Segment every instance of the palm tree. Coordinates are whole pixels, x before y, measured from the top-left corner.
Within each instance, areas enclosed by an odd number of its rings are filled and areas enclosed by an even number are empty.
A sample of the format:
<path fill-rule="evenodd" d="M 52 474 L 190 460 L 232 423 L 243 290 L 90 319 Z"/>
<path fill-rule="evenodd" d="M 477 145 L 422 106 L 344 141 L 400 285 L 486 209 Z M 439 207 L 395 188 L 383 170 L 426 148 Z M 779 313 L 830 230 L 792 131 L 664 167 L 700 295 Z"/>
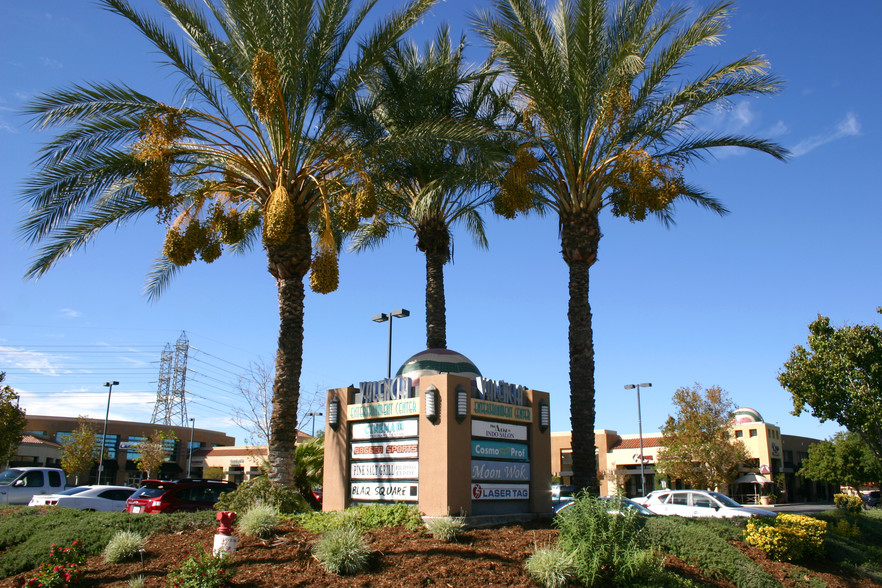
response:
<path fill-rule="evenodd" d="M 340 109 L 361 86 L 364 77 L 430 5 L 432 0 L 409 0 L 404 8 L 373 24 L 372 32 L 355 42 L 357 30 L 372 13 L 375 0 L 355 9 L 348 0 L 208 0 L 200 9 L 186 0 L 156 0 L 177 27 L 169 31 L 163 22 L 135 9 L 125 0 L 100 0 L 104 8 L 129 20 L 180 78 L 178 106 L 168 105 L 121 84 L 93 84 L 42 94 L 28 108 L 38 127 L 64 127 L 63 132 L 45 145 L 24 193 L 32 208 L 20 231 L 31 242 L 44 244 L 27 275 L 38 278 L 64 256 L 90 242 L 99 231 L 153 213 L 167 228 L 163 252 L 148 280 L 148 294 L 158 297 L 177 271 L 198 257 L 211 263 L 226 247 L 235 252 L 248 250 L 262 239 L 270 273 L 277 280 L 280 318 L 269 454 L 271 480 L 291 485 L 292 481 L 303 342 L 304 278 L 309 270 L 312 289 L 323 293 L 337 288 L 337 234 L 331 225 L 340 206 L 356 206 L 360 217 L 373 214 L 369 181 L 361 155 L 340 121 Z"/>
<path fill-rule="evenodd" d="M 369 96 L 354 106 L 351 119 L 366 143 L 372 147 L 376 170 L 373 179 L 379 203 L 378 214 L 355 233 L 353 249 L 360 250 L 376 247 L 394 230 L 410 230 L 415 234 L 417 247 L 426 257 L 426 327 L 427 349 L 446 348 L 446 306 L 443 269 L 451 258 L 454 226 L 463 225 L 479 247 L 486 248 L 487 242 L 480 210 L 492 200 L 492 180 L 505 156 L 505 135 L 499 127 L 506 113 L 506 97 L 499 95 L 493 87 L 497 74 L 486 67 L 468 68 L 464 62 L 465 39 L 454 47 L 446 27 L 441 27 L 433 41 L 426 43 L 422 53 L 414 43 L 401 43 L 387 53 L 381 65 L 367 83 Z"/>
<path fill-rule="evenodd" d="M 569 332 L 570 388 L 574 486 L 596 492 L 598 488 L 594 441 L 594 354 L 589 292 L 589 270 L 595 261 L 601 233 L 599 215 L 604 208 L 635 223 L 651 215 L 670 225 L 675 202 L 686 200 L 723 215 L 725 207 L 698 188 L 686 183 L 682 174 L 687 163 L 703 159 L 713 147 L 740 147 L 757 150 L 783 160 L 787 152 L 779 145 L 756 137 L 698 131 L 695 118 L 735 97 L 775 93 L 781 84 L 761 57 L 752 54 L 690 77 L 685 72 L 685 60 L 701 46 L 718 44 L 731 10 L 730 2 L 717 3 L 691 18 L 688 9 L 676 7 L 660 13 L 655 0 L 622 0 L 611 7 L 603 0 L 560 0 L 551 8 L 541 0 L 494 0 L 495 11 L 479 13 L 474 18 L 475 26 L 513 77 L 527 135 L 514 164 L 504 178 L 497 200 L 497 211 L 510 215 L 527 207 L 534 196 L 558 215 L 563 257 L 569 272 Z"/>

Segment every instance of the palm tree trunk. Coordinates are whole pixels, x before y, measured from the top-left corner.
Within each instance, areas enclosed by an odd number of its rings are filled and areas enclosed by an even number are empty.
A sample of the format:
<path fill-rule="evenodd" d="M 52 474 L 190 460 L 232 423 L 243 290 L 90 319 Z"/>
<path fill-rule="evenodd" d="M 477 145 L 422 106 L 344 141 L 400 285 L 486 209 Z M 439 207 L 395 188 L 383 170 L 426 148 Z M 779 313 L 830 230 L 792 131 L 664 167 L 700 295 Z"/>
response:
<path fill-rule="evenodd" d="M 562 252 L 569 271 L 569 303 L 568 307 L 570 372 L 571 430 L 573 469 L 573 484 L 576 490 L 583 489 L 596 496 L 599 492 L 594 430 L 595 424 L 595 402 L 594 361 L 592 319 L 589 301 L 589 270 L 595 261 L 600 235 L 599 222 L 596 214 L 588 212 L 569 218 L 561 217 Z"/>
<path fill-rule="evenodd" d="M 274 483 L 290 487 L 294 484 L 295 447 L 300 378 L 302 366 L 304 303 L 305 294 L 303 281 L 311 263 L 311 241 L 306 218 L 300 218 L 296 223 L 287 241 L 279 245 L 266 245 L 270 273 L 277 279 L 280 323 L 275 379 L 273 386 L 272 411 L 268 452 L 269 468 L 269 479 Z"/>
<path fill-rule="evenodd" d="M 446 349 L 446 306 L 443 270 L 449 256 L 443 254 L 426 252 L 426 321 L 427 349 Z"/>

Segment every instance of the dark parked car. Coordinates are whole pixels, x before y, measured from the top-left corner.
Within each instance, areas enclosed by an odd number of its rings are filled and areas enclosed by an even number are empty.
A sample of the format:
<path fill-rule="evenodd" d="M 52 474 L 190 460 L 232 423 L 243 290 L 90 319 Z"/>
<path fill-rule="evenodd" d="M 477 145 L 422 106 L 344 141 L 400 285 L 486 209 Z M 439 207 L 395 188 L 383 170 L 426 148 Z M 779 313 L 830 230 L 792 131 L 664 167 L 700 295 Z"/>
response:
<path fill-rule="evenodd" d="M 872 508 L 880 506 L 880 490 L 868 492 L 862 495 L 863 503 L 863 508 Z"/>
<path fill-rule="evenodd" d="M 190 512 L 211 509 L 219 499 L 222 494 L 233 491 L 237 487 L 235 483 L 220 480 L 182 479 L 177 481 L 147 480 L 143 481 L 142 486 L 126 501 L 126 511 L 132 513 L 157 513 Z"/>

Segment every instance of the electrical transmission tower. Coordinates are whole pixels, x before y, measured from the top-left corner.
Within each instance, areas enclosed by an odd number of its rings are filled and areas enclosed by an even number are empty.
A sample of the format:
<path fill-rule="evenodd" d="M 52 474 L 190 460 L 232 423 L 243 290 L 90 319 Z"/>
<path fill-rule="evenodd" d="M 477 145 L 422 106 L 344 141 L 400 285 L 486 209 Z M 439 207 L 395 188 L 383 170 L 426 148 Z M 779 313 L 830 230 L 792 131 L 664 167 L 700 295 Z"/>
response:
<path fill-rule="evenodd" d="M 185 332 L 182 332 L 173 350 L 170 344 L 166 344 L 161 356 L 159 379 L 156 402 L 151 422 L 157 424 L 187 426 L 188 418 L 186 404 L 186 378 L 189 343 Z"/>

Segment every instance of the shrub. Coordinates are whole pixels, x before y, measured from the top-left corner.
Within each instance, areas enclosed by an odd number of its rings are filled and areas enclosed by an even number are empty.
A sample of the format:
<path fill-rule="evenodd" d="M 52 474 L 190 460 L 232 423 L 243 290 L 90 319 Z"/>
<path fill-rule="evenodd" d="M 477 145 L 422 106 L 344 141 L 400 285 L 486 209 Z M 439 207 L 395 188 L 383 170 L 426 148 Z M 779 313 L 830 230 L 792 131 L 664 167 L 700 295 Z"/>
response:
<path fill-rule="evenodd" d="M 659 576 L 662 570 L 662 563 L 641 545 L 641 521 L 633 510 L 621 508 L 618 513 L 608 512 L 609 504 L 592 497 L 585 495 L 580 497 L 568 508 L 557 516 L 555 523 L 559 528 L 558 547 L 564 551 L 573 554 L 579 582 L 587 586 L 618 584 L 634 584 L 643 581 L 647 582 Z"/>
<path fill-rule="evenodd" d="M 275 506 L 279 512 L 287 514 L 311 511 L 312 510 L 301 495 L 293 489 L 272 483 L 267 476 L 262 476 L 244 482 L 233 491 L 224 494 L 215 506 L 217 510 L 240 512 L 246 512 L 259 504 L 263 504 Z"/>
<path fill-rule="evenodd" d="M 246 511 L 237 521 L 237 528 L 242 535 L 252 537 L 265 538 L 271 535 L 280 522 L 280 514 L 278 510 L 275 506 L 266 504 L 259 504 Z"/>
<path fill-rule="evenodd" d="M 685 519 L 678 517 L 652 517 L 646 521 L 644 529 L 645 537 L 656 550 L 673 555 L 699 568 L 702 573 L 711 578 L 729 580 L 740 588 L 776 588 L 781 585 L 749 558 L 708 526 L 707 521 Z"/>
<path fill-rule="evenodd" d="M 138 575 L 129 579 L 127 583 L 128 588 L 146 588 L 146 577 L 143 575 Z"/>
<path fill-rule="evenodd" d="M 364 531 L 379 527 L 401 527 L 412 530 L 422 528 L 422 519 L 416 506 L 399 503 L 391 505 L 360 505 L 349 508 L 341 512 L 309 512 L 295 515 L 295 519 L 304 528 L 315 533 L 322 533 L 331 529 L 345 527 L 354 527 L 360 530 Z"/>
<path fill-rule="evenodd" d="M 228 585 L 235 572 L 232 568 L 233 561 L 231 556 L 225 552 L 215 555 L 200 544 L 195 554 L 189 555 L 184 561 L 169 572 L 165 579 L 165 586 L 176 588 L 220 588 Z"/>
<path fill-rule="evenodd" d="M 525 566 L 527 571 L 536 582 L 545 588 L 563 588 L 571 584 L 577 578 L 577 571 L 574 554 L 563 550 L 558 547 L 540 547 L 527 559 Z"/>
<path fill-rule="evenodd" d="M 439 517 L 430 519 L 426 525 L 428 530 L 433 537 L 441 541 L 448 542 L 455 540 L 465 529 L 465 517 L 454 517 L 448 516 L 446 517 Z"/>
<path fill-rule="evenodd" d="M 52 544 L 50 549 L 48 562 L 42 562 L 35 576 L 19 579 L 17 586 L 32 586 L 42 588 L 60 588 L 82 581 L 83 571 L 81 567 L 85 562 L 86 557 L 82 545 L 79 541 L 74 541 L 70 547 L 63 548 Z"/>
<path fill-rule="evenodd" d="M 863 501 L 860 496 L 847 494 L 834 494 L 834 503 L 838 509 L 843 510 L 851 514 L 855 514 L 859 513 L 863 505 Z"/>
<path fill-rule="evenodd" d="M 117 563 L 134 557 L 144 546 L 145 538 L 136 532 L 127 530 L 118 531 L 110 540 L 105 547 L 103 554 L 106 561 L 112 563 Z"/>
<path fill-rule="evenodd" d="M 848 519 L 844 518 L 839 518 L 831 529 L 836 534 L 843 537 L 855 539 L 861 537 L 861 532 L 858 525 L 850 523 Z"/>
<path fill-rule="evenodd" d="M 763 550 L 773 559 L 780 561 L 802 560 L 808 557 L 824 555 L 824 540 L 827 528 L 827 523 L 807 516 L 781 513 L 770 522 L 757 520 L 749 522 L 746 527 L 744 539 L 746 543 L 758 547 Z"/>
<path fill-rule="evenodd" d="M 313 547 L 313 554 L 327 572 L 341 575 L 354 574 L 364 569 L 367 565 L 370 553 L 367 541 L 359 530 L 353 527 L 341 527 L 332 529 L 324 533 Z"/>

